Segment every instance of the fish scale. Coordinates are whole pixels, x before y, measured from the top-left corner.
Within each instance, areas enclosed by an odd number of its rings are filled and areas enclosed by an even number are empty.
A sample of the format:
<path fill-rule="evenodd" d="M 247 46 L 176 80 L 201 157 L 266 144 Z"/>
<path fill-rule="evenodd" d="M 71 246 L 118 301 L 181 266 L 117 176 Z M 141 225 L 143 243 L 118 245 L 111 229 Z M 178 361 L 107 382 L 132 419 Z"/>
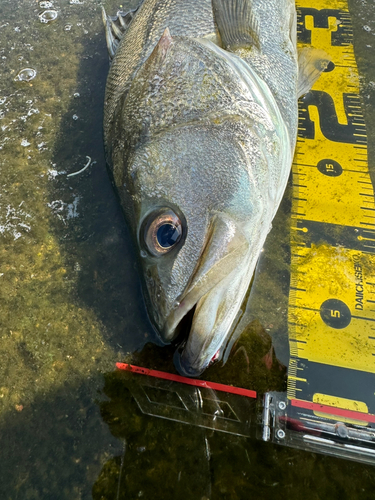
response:
<path fill-rule="evenodd" d="M 133 75 L 149 56 L 153 48 L 161 36 L 166 27 L 170 28 L 171 33 L 182 36 L 202 37 L 215 33 L 215 29 L 212 15 L 211 0 L 199 0 L 199 10 L 195 0 L 153 0 L 143 2 L 136 15 L 136 22 L 131 22 L 124 34 L 111 66 L 107 80 L 104 111 L 104 129 L 105 143 L 107 150 L 110 146 L 109 136 L 112 132 L 113 117 L 119 100 L 124 99 L 129 88 Z M 107 158 L 110 162 L 109 154 Z"/>

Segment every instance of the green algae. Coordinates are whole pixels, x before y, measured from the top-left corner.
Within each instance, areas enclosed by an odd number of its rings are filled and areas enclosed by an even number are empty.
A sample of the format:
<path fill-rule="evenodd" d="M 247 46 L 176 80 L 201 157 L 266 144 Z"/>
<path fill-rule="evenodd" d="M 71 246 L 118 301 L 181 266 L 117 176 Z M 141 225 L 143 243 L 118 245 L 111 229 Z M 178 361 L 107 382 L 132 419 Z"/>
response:
<path fill-rule="evenodd" d="M 0 418 L 17 405 L 26 408 L 37 394 L 52 390 L 64 381 L 75 381 L 91 372 L 97 361 L 102 368 L 108 367 L 110 351 L 102 340 L 101 326 L 92 311 L 80 307 L 72 295 L 77 279 L 62 253 L 55 230 L 50 207 L 50 176 L 55 144 L 61 124 L 61 118 L 67 111 L 75 86 L 82 45 L 80 38 L 69 35 L 62 29 L 61 18 L 52 25 L 43 26 L 37 18 L 38 6 L 21 1 L 16 8 L 13 3 L 2 3 L 2 20 L 10 20 L 1 28 L 1 39 L 7 43 L 1 75 L 1 88 L 6 90 L 1 126 L 4 134 L 1 143 L 1 179 L 0 218 L 2 243 L 0 253 L 1 284 L 0 299 L 2 313 L 1 323 L 0 377 L 2 381 Z M 30 82 L 15 82 L 14 78 L 20 69 L 26 66 L 35 68 L 38 76 Z M 17 32 L 17 18 L 21 26 Z M 28 19 L 27 23 L 21 24 L 22 19 Z"/>
<path fill-rule="evenodd" d="M 2 469 L 0 488 L 2 498 L 81 498 L 89 493 L 97 473 L 108 458 L 108 447 L 118 446 L 102 423 L 96 406 L 97 390 L 102 385 L 101 373 L 112 369 L 122 347 L 117 341 L 122 338 L 124 323 L 131 329 L 136 305 L 127 316 L 122 296 L 125 290 L 138 288 L 134 270 L 126 279 L 126 266 L 113 280 L 103 275 L 111 265 L 118 267 L 124 244 L 119 212 L 105 169 L 101 139 L 102 104 L 108 64 L 99 3 L 87 0 L 83 5 L 55 2 L 59 15 L 56 21 L 47 25 L 40 23 L 38 14 L 41 10 L 36 2 L 5 2 L 1 2 L 0 139 L 0 309 L 0 432 L 3 437 L 0 458 Z M 66 173 L 80 169 L 87 153 L 92 155 L 98 175 L 67 179 Z M 29 82 L 16 81 L 15 76 L 24 67 L 36 69 L 36 77 Z M 107 293 L 113 283 L 119 287 L 101 302 L 106 311 L 101 315 L 93 306 L 102 293 Z M 109 201 L 98 197 L 91 206 L 92 219 L 85 214 L 87 200 L 99 193 L 111 194 Z M 95 71 L 85 74 L 88 65 L 96 56 Z M 117 242 L 118 248 L 111 264 L 107 263 Z M 117 220 L 117 228 L 109 224 L 106 215 Z M 109 302 L 119 309 L 110 316 Z M 108 224 L 108 233 L 99 230 L 98 225 Z M 89 287 L 93 290 L 89 298 L 81 292 Z M 96 230 L 101 234 L 101 238 L 89 238 Z"/>

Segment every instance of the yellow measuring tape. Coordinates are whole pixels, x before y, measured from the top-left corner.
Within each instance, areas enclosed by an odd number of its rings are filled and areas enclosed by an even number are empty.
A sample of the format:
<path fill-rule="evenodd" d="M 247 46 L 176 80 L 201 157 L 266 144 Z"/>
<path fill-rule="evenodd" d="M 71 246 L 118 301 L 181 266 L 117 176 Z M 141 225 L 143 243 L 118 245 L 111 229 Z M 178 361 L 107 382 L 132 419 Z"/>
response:
<path fill-rule="evenodd" d="M 300 101 L 299 134 L 293 166 L 293 184 L 291 250 L 291 285 L 289 299 L 289 327 L 290 361 L 288 375 L 288 398 L 321 403 L 325 405 L 375 414 L 375 255 L 375 213 L 374 192 L 368 169 L 366 132 L 359 94 L 359 78 L 352 43 L 352 29 L 347 3 L 343 1 L 316 0 L 312 9 L 310 0 L 300 0 L 297 5 L 299 43 L 323 49 L 330 55 L 332 62 L 310 92 Z"/>

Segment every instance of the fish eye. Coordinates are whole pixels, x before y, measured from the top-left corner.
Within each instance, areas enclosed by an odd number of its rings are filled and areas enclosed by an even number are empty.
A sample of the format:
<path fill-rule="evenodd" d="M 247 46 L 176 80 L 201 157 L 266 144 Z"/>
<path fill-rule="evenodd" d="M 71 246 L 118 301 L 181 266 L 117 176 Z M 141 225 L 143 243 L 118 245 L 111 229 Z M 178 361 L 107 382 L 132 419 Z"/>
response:
<path fill-rule="evenodd" d="M 147 217 L 146 224 L 142 226 L 144 227 L 144 241 L 148 250 L 152 255 L 157 256 L 164 255 L 174 248 L 180 241 L 183 235 L 183 229 L 181 220 L 175 212 L 169 208 L 165 208 L 152 213 Z"/>

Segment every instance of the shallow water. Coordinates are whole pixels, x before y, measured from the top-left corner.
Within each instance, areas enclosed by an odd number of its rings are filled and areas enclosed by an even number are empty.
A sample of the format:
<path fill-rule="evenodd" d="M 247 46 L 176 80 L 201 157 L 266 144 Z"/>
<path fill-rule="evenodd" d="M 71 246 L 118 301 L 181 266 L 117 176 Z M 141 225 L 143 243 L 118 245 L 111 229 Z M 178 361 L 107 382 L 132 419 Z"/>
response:
<path fill-rule="evenodd" d="M 148 321 L 142 299 L 134 255 L 120 209 L 105 168 L 102 141 L 102 107 L 108 60 L 99 2 L 92 0 L 54 0 L 51 6 L 25 0 L 0 0 L 0 283 L 1 325 L 0 370 L 0 497 L 6 499 L 99 499 L 130 498 L 243 499 L 247 498 L 366 499 L 374 496 L 375 468 L 286 448 L 142 415 L 130 396 L 125 378 L 113 371 L 115 362 L 128 359 L 140 365 L 173 371 L 172 349 L 154 346 L 156 339 Z M 252 311 L 248 326 L 224 368 L 215 364 L 203 375 L 207 379 L 253 388 L 260 392 L 285 389 L 285 366 L 288 362 L 287 321 L 289 258 L 288 212 L 290 203 L 287 194 L 268 240 L 251 293 Z M 375 44 L 375 2 L 355 0 L 349 2 L 355 30 L 354 39 L 357 61 L 362 78 L 371 169 L 375 164 L 375 111 L 375 65 L 372 56 Z M 35 78 L 15 79 L 25 67 L 36 71 Z M 40 14 L 49 9 L 57 11 L 56 21 L 44 16 L 41 21 Z M 104 2 L 108 13 L 116 12 L 118 5 L 114 0 Z M 79 175 L 67 177 L 87 164 L 87 155 L 92 159 L 89 167 Z M 271 334 L 279 360 L 272 356 Z M 136 1 L 123 4 L 123 9 L 137 5 Z"/>

